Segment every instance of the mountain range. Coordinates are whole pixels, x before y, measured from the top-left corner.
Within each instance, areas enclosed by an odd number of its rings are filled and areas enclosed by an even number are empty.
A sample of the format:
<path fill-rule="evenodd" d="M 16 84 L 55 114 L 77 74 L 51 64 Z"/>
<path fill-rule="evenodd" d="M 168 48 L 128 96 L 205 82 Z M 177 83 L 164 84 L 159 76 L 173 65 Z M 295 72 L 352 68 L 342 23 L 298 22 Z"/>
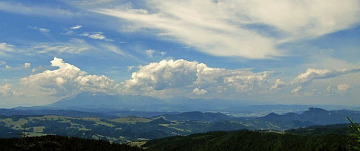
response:
<path fill-rule="evenodd" d="M 292 105 L 270 104 L 258 104 L 254 102 L 217 99 L 201 99 L 181 97 L 162 99 L 154 97 L 139 95 L 111 95 L 103 93 L 84 92 L 75 96 L 62 99 L 51 104 L 41 106 L 27 107 L 18 107 L 17 109 L 27 110 L 25 109 L 38 110 L 69 110 L 89 112 L 93 112 L 112 115 L 116 112 L 123 116 L 133 115 L 136 116 L 145 116 L 149 117 L 169 113 L 169 114 L 176 113 L 196 111 L 207 112 L 218 112 L 225 113 L 232 116 L 239 117 L 264 116 L 272 112 L 279 114 L 284 114 L 289 112 L 300 113 L 314 106 L 310 105 Z M 330 109 L 344 108 L 340 106 L 326 106 L 324 105 L 320 106 L 318 105 L 314 107 Z"/>

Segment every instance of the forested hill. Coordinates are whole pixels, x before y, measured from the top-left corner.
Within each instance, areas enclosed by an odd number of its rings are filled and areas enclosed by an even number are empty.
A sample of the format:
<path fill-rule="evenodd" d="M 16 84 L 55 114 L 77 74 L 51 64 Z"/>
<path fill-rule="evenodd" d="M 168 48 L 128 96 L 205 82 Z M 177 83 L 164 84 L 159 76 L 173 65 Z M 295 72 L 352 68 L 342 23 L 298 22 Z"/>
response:
<path fill-rule="evenodd" d="M 73 137 L 68 137 L 53 135 L 46 136 L 37 137 L 15 138 L 0 138 L 0 150 L 5 151 L 20 151 L 24 150 L 29 151 L 145 151 L 147 150 L 138 147 L 134 147 L 124 144 L 111 143 L 107 141 L 101 140 L 88 139 L 84 139 Z"/>
<path fill-rule="evenodd" d="M 352 150 L 352 146 L 356 146 L 356 140 L 347 134 L 337 134 L 331 133 L 318 135 L 319 133 L 315 132 L 309 135 L 297 135 L 307 130 L 302 129 L 301 132 L 294 130 L 293 132 L 298 134 L 292 134 L 292 132 L 284 132 L 254 131 L 243 130 L 239 131 L 225 132 L 222 131 L 194 134 L 187 136 L 178 136 L 155 140 L 152 140 L 146 143 L 143 147 L 147 147 L 154 150 L 169 151 L 218 151 L 222 150 L 231 151 L 303 151 L 339 151 Z M 311 131 L 317 131 L 321 129 L 316 128 Z"/>

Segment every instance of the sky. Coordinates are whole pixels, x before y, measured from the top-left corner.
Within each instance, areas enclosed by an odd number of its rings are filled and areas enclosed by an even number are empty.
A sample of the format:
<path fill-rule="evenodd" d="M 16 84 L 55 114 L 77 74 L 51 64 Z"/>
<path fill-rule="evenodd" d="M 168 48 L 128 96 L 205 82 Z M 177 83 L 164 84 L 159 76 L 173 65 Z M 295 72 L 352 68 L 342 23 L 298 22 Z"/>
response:
<path fill-rule="evenodd" d="M 63 98 L 74 96 L 83 92 L 99 92 L 115 95 L 146 95 L 161 98 L 185 97 L 210 99 L 217 98 L 240 101 L 288 104 L 304 104 L 347 105 L 356 106 L 360 105 L 360 1 L 356 0 L 231 0 L 139 0 L 135 1 L 125 0 L 39 0 L 35 1 L 15 0 L 1 0 L 0 8 L 0 107 L 7 107 L 42 105 L 53 103 Z"/>

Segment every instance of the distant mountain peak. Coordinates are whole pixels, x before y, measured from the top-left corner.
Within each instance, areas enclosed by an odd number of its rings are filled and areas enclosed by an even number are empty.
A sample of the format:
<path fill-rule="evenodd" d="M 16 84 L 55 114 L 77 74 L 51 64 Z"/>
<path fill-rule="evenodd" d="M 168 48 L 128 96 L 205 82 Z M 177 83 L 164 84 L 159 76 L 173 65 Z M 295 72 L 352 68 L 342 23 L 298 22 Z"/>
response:
<path fill-rule="evenodd" d="M 312 107 L 310 108 L 302 114 L 327 114 L 330 112 L 326 110 L 325 109 Z"/>

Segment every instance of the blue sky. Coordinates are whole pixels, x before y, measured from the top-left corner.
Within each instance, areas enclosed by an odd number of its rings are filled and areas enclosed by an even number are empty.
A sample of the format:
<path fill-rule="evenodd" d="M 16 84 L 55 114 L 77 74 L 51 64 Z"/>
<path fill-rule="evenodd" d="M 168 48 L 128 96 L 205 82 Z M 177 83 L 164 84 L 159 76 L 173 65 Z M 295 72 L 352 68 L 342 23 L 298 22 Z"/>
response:
<path fill-rule="evenodd" d="M 266 102 L 286 104 L 318 104 L 359 105 L 360 89 L 360 2 L 356 0 L 337 1 L 333 0 L 301 1 L 275 0 L 266 1 L 250 0 L 217 1 L 205 0 L 157 1 L 159 0 L 137 1 L 90 0 L 36 1 L 6 1 L 0 1 L 0 107 L 26 106 L 48 104 L 63 98 L 75 95 L 85 91 L 100 92 L 111 94 L 138 94 L 164 98 L 178 97 L 205 98 L 220 98 L 253 102 Z"/>

